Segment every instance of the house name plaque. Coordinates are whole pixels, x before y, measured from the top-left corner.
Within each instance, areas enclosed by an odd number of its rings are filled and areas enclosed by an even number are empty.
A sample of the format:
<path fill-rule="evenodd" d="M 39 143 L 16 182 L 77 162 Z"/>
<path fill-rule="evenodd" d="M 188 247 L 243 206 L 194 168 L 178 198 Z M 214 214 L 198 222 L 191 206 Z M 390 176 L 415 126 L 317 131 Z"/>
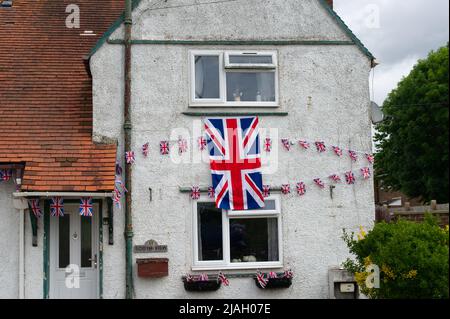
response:
<path fill-rule="evenodd" d="M 160 245 L 154 240 L 147 240 L 144 245 L 135 245 L 134 248 L 134 252 L 137 253 L 164 253 L 168 251 L 168 249 L 167 245 Z"/>

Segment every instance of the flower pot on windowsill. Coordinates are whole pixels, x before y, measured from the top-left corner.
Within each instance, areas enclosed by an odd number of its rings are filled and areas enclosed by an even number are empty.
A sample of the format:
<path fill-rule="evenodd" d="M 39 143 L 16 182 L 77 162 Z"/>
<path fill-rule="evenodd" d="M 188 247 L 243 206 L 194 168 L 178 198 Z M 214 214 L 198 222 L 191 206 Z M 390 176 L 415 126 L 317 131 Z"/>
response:
<path fill-rule="evenodd" d="M 202 281 L 186 281 L 186 279 L 183 279 L 184 285 L 185 290 L 190 291 L 205 292 L 218 290 L 221 286 L 221 282 L 216 280 Z"/>
<path fill-rule="evenodd" d="M 258 281 L 257 278 L 254 278 L 255 282 L 257 287 L 263 289 L 272 289 L 285 288 L 289 288 L 292 284 L 292 278 L 269 278 L 267 279 L 268 281 L 265 288 L 262 287 Z"/>

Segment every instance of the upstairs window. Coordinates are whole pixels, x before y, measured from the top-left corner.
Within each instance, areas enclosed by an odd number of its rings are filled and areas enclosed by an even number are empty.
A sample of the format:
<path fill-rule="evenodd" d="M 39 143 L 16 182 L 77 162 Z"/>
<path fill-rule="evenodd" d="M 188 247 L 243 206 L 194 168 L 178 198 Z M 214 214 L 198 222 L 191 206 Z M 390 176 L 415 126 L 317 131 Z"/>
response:
<path fill-rule="evenodd" d="M 191 53 L 191 106 L 211 106 L 274 107 L 278 106 L 278 83 L 277 56 L 275 52 L 219 51 L 195 51 Z"/>

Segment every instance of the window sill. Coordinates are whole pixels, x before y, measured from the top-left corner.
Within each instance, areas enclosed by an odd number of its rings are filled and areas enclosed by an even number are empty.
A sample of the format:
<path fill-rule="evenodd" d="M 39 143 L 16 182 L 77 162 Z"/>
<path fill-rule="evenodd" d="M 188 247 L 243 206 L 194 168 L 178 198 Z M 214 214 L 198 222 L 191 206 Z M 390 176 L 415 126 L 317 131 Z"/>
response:
<path fill-rule="evenodd" d="M 243 263 L 231 265 L 225 265 L 221 266 L 217 265 L 211 265 L 207 266 L 207 265 L 202 266 L 198 265 L 192 266 L 192 271 L 210 271 L 233 270 L 247 270 L 270 269 L 280 269 L 284 267 L 282 263 L 277 262 L 273 262 L 274 263 Z"/>
<path fill-rule="evenodd" d="M 276 102 L 265 102 L 259 103 L 261 102 L 230 102 L 224 103 L 204 102 L 198 103 L 192 102 L 189 104 L 189 108 L 247 108 L 245 107 L 252 108 L 279 108 L 280 104 Z"/>

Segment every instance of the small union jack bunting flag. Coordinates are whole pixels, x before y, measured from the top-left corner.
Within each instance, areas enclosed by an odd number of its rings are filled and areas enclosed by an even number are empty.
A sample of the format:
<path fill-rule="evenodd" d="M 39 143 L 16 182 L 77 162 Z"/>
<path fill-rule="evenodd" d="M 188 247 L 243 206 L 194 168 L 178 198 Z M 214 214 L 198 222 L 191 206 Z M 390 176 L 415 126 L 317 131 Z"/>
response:
<path fill-rule="evenodd" d="M 148 142 L 146 143 L 142 146 L 142 152 L 145 157 L 147 157 L 149 153 L 149 144 Z"/>
<path fill-rule="evenodd" d="M 129 164 L 130 164 L 130 165 L 135 163 L 135 155 L 134 151 L 128 151 L 125 153 L 126 163 Z"/>
<path fill-rule="evenodd" d="M 306 184 L 304 182 L 301 182 L 297 183 L 297 194 L 301 196 L 305 195 L 306 193 Z"/>
<path fill-rule="evenodd" d="M 113 201 L 117 208 L 118 207 L 120 210 L 121 206 L 121 195 L 117 188 L 114 190 L 113 197 Z"/>
<path fill-rule="evenodd" d="M 198 281 L 203 281 L 201 282 L 209 281 L 209 278 L 207 274 L 205 273 L 204 273 L 200 275 L 198 279 Z"/>
<path fill-rule="evenodd" d="M 323 189 L 324 187 L 325 189 L 325 184 L 320 178 L 316 178 L 315 180 L 314 178 L 314 183 L 319 187 Z"/>
<path fill-rule="evenodd" d="M 286 195 L 291 193 L 290 185 L 288 184 L 284 184 L 281 186 L 281 190 L 282 194 Z"/>
<path fill-rule="evenodd" d="M 220 272 L 218 275 L 218 281 L 222 283 L 225 286 L 229 286 L 229 281 L 223 273 L 224 272 Z"/>
<path fill-rule="evenodd" d="M 198 143 L 199 149 L 200 151 L 204 151 L 207 147 L 207 141 L 205 137 L 202 136 L 198 138 Z"/>
<path fill-rule="evenodd" d="M 302 140 L 300 140 L 299 143 L 300 147 L 306 150 L 308 150 L 310 147 L 310 143 L 306 141 Z"/>
<path fill-rule="evenodd" d="M 212 199 L 216 198 L 215 197 L 215 191 L 214 187 L 210 186 L 209 188 L 208 186 L 208 197 Z"/>
<path fill-rule="evenodd" d="M 365 168 L 361 168 L 361 173 L 363 178 L 365 179 L 369 179 L 371 176 L 371 172 L 369 167 L 363 167 Z"/>
<path fill-rule="evenodd" d="M 268 281 L 268 279 L 266 279 L 263 273 L 259 271 L 256 276 L 258 282 L 261 287 L 262 288 L 266 288 Z"/>
<path fill-rule="evenodd" d="M 188 143 L 186 139 L 179 138 L 178 143 L 179 154 L 186 153 L 188 149 Z"/>
<path fill-rule="evenodd" d="M 339 175 L 335 174 L 334 174 L 329 177 L 329 178 L 333 181 L 337 183 L 337 182 L 341 182 L 341 177 Z"/>
<path fill-rule="evenodd" d="M 51 216 L 56 217 L 63 217 L 64 215 L 64 205 L 63 198 L 59 197 L 55 197 L 51 198 L 50 208 Z"/>
<path fill-rule="evenodd" d="M 272 146 L 272 139 L 270 138 L 266 138 L 265 141 L 264 148 L 265 152 L 271 152 Z"/>
<path fill-rule="evenodd" d="M 369 154 L 367 153 L 365 154 L 366 158 L 370 164 L 374 164 L 375 158 L 373 154 Z"/>
<path fill-rule="evenodd" d="M 286 270 L 284 273 L 283 278 L 285 278 L 289 279 L 293 278 L 294 275 L 292 270 Z"/>
<path fill-rule="evenodd" d="M 123 172 L 121 165 L 118 163 L 116 163 L 116 175 L 120 175 L 118 176 L 122 175 L 122 170 Z"/>
<path fill-rule="evenodd" d="M 201 194 L 200 192 L 200 188 L 197 186 L 192 186 L 191 191 L 191 197 L 193 200 L 197 200 L 200 199 Z"/>
<path fill-rule="evenodd" d="M 350 157 L 352 161 L 356 162 L 358 160 L 358 156 L 356 152 L 351 150 L 348 151 Z"/>
<path fill-rule="evenodd" d="M 326 147 L 324 142 L 318 141 L 319 142 L 315 142 L 316 148 L 319 153 L 322 153 L 326 151 Z"/>
<path fill-rule="evenodd" d="M 83 216 L 88 217 L 92 217 L 93 215 L 93 206 L 92 197 L 85 197 L 81 199 L 79 211 L 80 215 Z"/>
<path fill-rule="evenodd" d="M 292 150 L 291 149 L 291 144 L 289 140 L 290 139 L 282 139 L 281 141 L 284 148 L 288 151 Z"/>
<path fill-rule="evenodd" d="M 263 197 L 266 198 L 270 196 L 271 192 L 270 185 L 263 185 Z"/>
<path fill-rule="evenodd" d="M 336 146 L 331 147 L 333 148 L 333 151 L 337 156 L 342 157 L 343 155 L 343 150 L 340 148 Z"/>
<path fill-rule="evenodd" d="M 30 202 L 31 209 L 35 217 L 40 218 L 42 215 L 42 211 L 39 204 L 39 199 L 31 199 Z"/>
<path fill-rule="evenodd" d="M 5 169 L 0 171 L 0 180 L 2 180 L 6 182 L 8 182 L 12 177 L 12 171 L 8 169 Z"/>
<path fill-rule="evenodd" d="M 347 184 L 351 185 L 356 183 L 355 182 L 356 180 L 353 172 L 350 171 L 346 173 L 345 176 Z"/>
<path fill-rule="evenodd" d="M 160 144 L 160 154 L 163 155 L 168 155 L 169 153 L 169 141 L 161 141 Z"/>
<path fill-rule="evenodd" d="M 271 271 L 270 273 L 269 271 L 268 278 L 272 279 L 277 278 L 278 278 L 277 274 L 275 272 Z"/>

